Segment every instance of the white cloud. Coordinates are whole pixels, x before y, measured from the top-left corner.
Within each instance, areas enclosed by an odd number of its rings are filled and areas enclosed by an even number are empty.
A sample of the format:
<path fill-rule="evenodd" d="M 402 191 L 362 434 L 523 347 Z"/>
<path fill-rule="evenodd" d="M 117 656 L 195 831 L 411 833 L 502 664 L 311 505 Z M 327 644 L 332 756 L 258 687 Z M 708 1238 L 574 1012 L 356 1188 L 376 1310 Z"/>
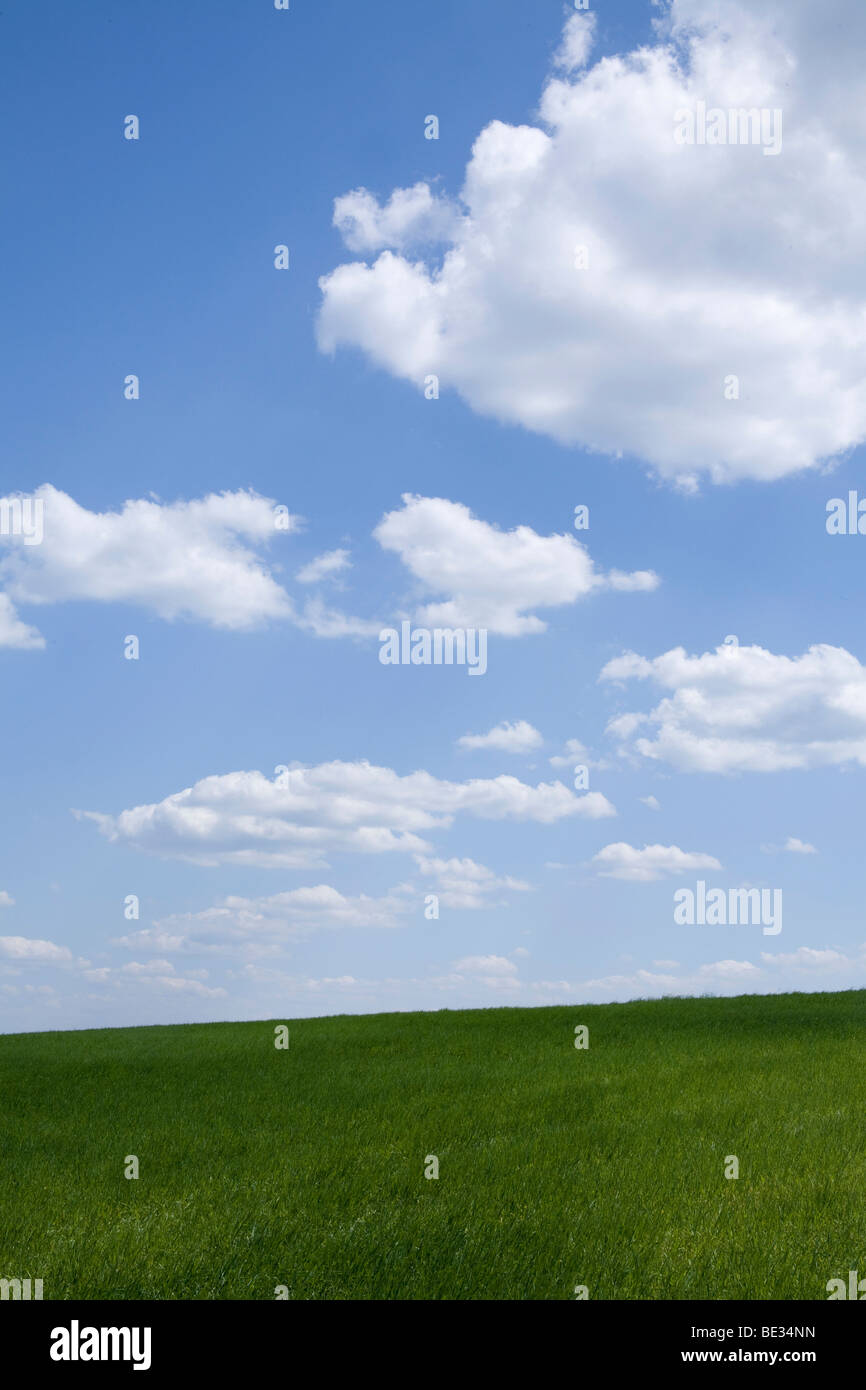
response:
<path fill-rule="evenodd" d="M 0 907 L 7 907 L 14 906 L 15 899 L 5 890 L 0 890 Z"/>
<path fill-rule="evenodd" d="M 182 952 L 188 947 L 188 939 L 183 935 L 178 933 L 172 934 L 161 928 L 149 928 L 140 930 L 130 935 L 113 939 L 112 944 L 123 946 L 131 950 L 149 950 L 167 952 Z"/>
<path fill-rule="evenodd" d="M 549 758 L 550 765 L 556 768 L 573 768 L 587 760 L 588 751 L 580 740 L 572 738 L 566 741 L 564 754 L 556 755 Z"/>
<path fill-rule="evenodd" d="M 439 242 L 458 232 L 461 216 L 459 210 L 445 198 L 434 196 L 428 184 L 420 182 L 410 188 L 395 190 L 386 204 L 381 206 L 373 195 L 362 187 L 335 199 L 333 223 L 350 250 L 361 253 L 376 251 L 386 247 L 401 249 L 425 243 Z"/>
<path fill-rule="evenodd" d="M 390 928 L 397 926 L 410 908 L 408 896 L 396 890 L 383 898 L 372 898 L 362 894 L 349 898 L 330 885 L 319 884 L 255 898 L 230 895 L 213 906 L 199 911 L 171 915 L 146 928 L 115 940 L 115 944 L 137 951 L 166 951 L 173 954 L 232 950 L 246 947 L 271 949 L 319 930 L 370 927 Z M 152 963 L 147 970 L 157 969 Z"/>
<path fill-rule="evenodd" d="M 708 854 L 682 851 L 678 846 L 645 845 L 641 850 L 621 841 L 604 847 L 592 858 L 601 876 L 640 882 L 651 882 L 667 876 L 684 874 L 707 869 L 720 869 L 721 865 L 718 860 Z"/>
<path fill-rule="evenodd" d="M 506 891 L 528 891 L 530 887 L 528 883 L 510 876 L 499 877 L 490 869 L 468 858 L 429 858 L 422 855 L 415 855 L 420 874 L 436 882 L 442 904 L 453 909 L 476 909 L 502 905 L 501 901 L 492 899 L 490 895 Z"/>
<path fill-rule="evenodd" d="M 357 618 L 330 608 L 319 599 L 315 598 L 307 600 L 303 609 L 295 618 L 297 625 L 318 637 L 329 638 L 352 637 L 377 637 L 382 629 L 382 621 Z"/>
<path fill-rule="evenodd" d="M 467 956 L 453 963 L 453 970 L 462 973 L 483 973 L 491 975 L 508 976 L 513 976 L 517 974 L 517 966 L 507 958 L 494 955 L 486 956 Z"/>
<path fill-rule="evenodd" d="M 860 981 L 866 964 L 866 944 L 850 953 L 838 949 L 801 947 L 792 952 L 761 953 L 759 966 L 749 961 L 723 960 L 689 968 L 680 966 L 677 961 L 654 960 L 652 970 L 639 969 L 629 974 L 615 974 L 583 982 L 579 989 L 600 992 L 607 998 L 627 998 L 670 995 L 694 995 L 711 992 L 728 995 L 742 993 L 777 993 L 792 989 L 807 990 L 850 987 L 851 980 Z"/>
<path fill-rule="evenodd" d="M 816 847 L 795 837 L 789 837 L 783 845 L 765 844 L 761 846 L 762 852 L 767 854 L 786 853 L 793 853 L 803 855 L 811 855 L 817 853 Z"/>
<path fill-rule="evenodd" d="M 0 593 L 0 648 L 10 648 L 22 650 L 38 650 L 45 648 L 45 640 L 37 629 L 20 620 L 7 593 Z"/>
<path fill-rule="evenodd" d="M 521 720 L 512 723 L 504 721 L 483 735 L 464 735 L 457 740 L 458 746 L 468 750 L 492 750 L 517 754 L 527 753 L 541 746 L 543 739 L 539 731 L 526 721 Z"/>
<path fill-rule="evenodd" d="M 728 994 L 742 992 L 744 986 L 758 986 L 763 977 L 761 969 L 750 962 L 729 959 L 702 965 L 694 970 L 678 974 L 662 971 L 640 969 L 630 974 L 611 975 L 585 981 L 582 988 L 620 997 L 679 995 L 691 995 L 711 992 L 717 988 Z"/>
<path fill-rule="evenodd" d="M 866 324 L 861 250 L 866 234 L 866 201 L 860 158 L 866 132 L 856 54 L 866 46 L 866 10 L 847 4 L 833 26 L 812 0 L 675 0 L 663 14 L 656 43 L 584 68 L 594 34 L 588 16 L 571 16 L 540 104 L 538 126 L 490 121 L 471 151 L 456 217 L 453 203 L 420 185 L 394 192 L 382 207 L 363 190 L 337 200 L 337 219 L 355 253 L 382 251 L 375 261 L 345 263 L 323 278 L 318 334 L 322 350 L 358 346 L 379 366 L 419 386 L 433 372 L 478 412 L 602 454 L 632 454 L 688 487 L 703 473 L 715 479 L 778 478 L 839 454 L 866 437 Z M 694 111 L 701 100 L 710 108 L 782 111 L 782 152 L 769 158 L 757 144 L 683 145 L 674 140 L 677 111 Z M 443 238 L 429 258 L 399 254 L 408 245 L 437 233 Z M 739 378 L 739 398 L 725 399 L 725 378 Z M 587 268 L 576 268 L 578 246 L 588 249 Z"/>
<path fill-rule="evenodd" d="M 713 978 L 727 980 L 736 980 L 752 977 L 759 968 L 750 962 L 733 960 L 729 959 L 701 966 L 698 973 L 700 978 Z"/>
<path fill-rule="evenodd" d="M 0 955 L 10 959 L 46 963 L 72 962 L 73 958 L 69 949 L 44 939 L 31 939 L 18 936 L 0 936 Z"/>
<path fill-rule="evenodd" d="M 793 953 L 762 953 L 762 959 L 766 965 L 792 968 L 811 971 L 857 969 L 862 969 L 866 952 L 862 947 L 858 957 L 849 957 L 843 952 L 833 949 L 819 949 L 800 947 Z"/>
<path fill-rule="evenodd" d="M 228 991 L 222 986 L 211 987 L 202 982 L 209 975 L 207 970 L 190 971 L 186 976 L 178 974 L 171 961 L 164 959 L 154 959 L 147 962 L 132 961 L 120 967 L 105 966 L 83 971 L 84 978 L 92 984 L 108 986 L 112 993 L 120 992 L 120 998 L 126 992 L 142 989 L 168 995 L 191 994 L 201 998 L 226 998 Z"/>
<path fill-rule="evenodd" d="M 644 804 L 650 809 L 654 811 L 661 811 L 661 806 L 655 795 L 648 795 L 650 796 L 638 798 L 638 800 Z"/>
<path fill-rule="evenodd" d="M 430 626 L 475 627 L 511 637 L 546 631 L 547 624 L 530 610 L 571 604 L 595 590 L 612 586 L 622 589 L 624 579 L 637 589 L 654 589 L 659 581 L 650 571 L 614 578 L 598 573 L 588 552 L 571 534 L 540 535 L 527 525 L 505 532 L 473 516 L 468 507 L 450 500 L 403 494 L 403 508 L 386 514 L 373 533 L 384 549 L 396 552 L 426 594 L 443 596 L 418 610 L 417 620 Z"/>
<path fill-rule="evenodd" d="M 503 991 L 519 990 L 522 986 L 518 976 L 518 969 L 514 962 L 500 956 L 490 955 L 486 956 L 468 956 L 453 963 L 452 970 L 458 975 L 469 975 L 489 989 Z"/>
<path fill-rule="evenodd" d="M 596 819 L 616 815 L 615 809 L 600 792 L 578 796 L 558 781 L 530 786 L 511 776 L 455 782 L 443 781 L 422 770 L 405 775 L 365 762 L 334 762 L 311 767 L 295 766 L 272 782 L 257 771 L 210 776 L 158 803 L 133 807 L 115 816 L 94 812 L 75 812 L 95 822 L 107 839 L 166 856 L 208 866 L 228 863 L 279 868 L 321 867 L 328 852 L 375 854 L 397 851 L 427 853 L 430 847 L 423 834 L 450 826 L 457 814 L 487 820 L 531 821 L 548 825 L 572 816 Z"/>
<path fill-rule="evenodd" d="M 156 976 L 145 975 L 140 978 L 139 983 L 158 992 L 168 994 L 191 994 L 204 998 L 226 998 L 228 991 L 223 987 L 214 987 L 208 986 L 196 979 L 177 976 L 176 975 Z"/>
<path fill-rule="evenodd" d="M 121 967 L 122 973 L 136 976 L 149 975 L 167 975 L 176 973 L 173 964 L 167 960 L 156 959 L 146 963 L 142 963 L 135 961 L 127 963 Z"/>
<path fill-rule="evenodd" d="M 570 16 L 566 21 L 561 45 L 554 57 L 555 66 L 567 72 L 574 72 L 586 64 L 594 40 L 596 23 L 594 15 L 588 12 L 579 12 Z"/>
<path fill-rule="evenodd" d="M 311 978 L 304 981 L 304 988 L 311 990 L 318 990 L 323 988 L 336 987 L 353 989 L 357 987 L 362 989 L 369 988 L 370 982 L 359 980 L 349 974 L 337 977 L 324 977 L 320 979 Z"/>
<path fill-rule="evenodd" d="M 289 597 L 269 572 L 262 554 L 270 542 L 297 527 L 298 519 L 287 515 L 282 530 L 277 529 L 273 502 L 252 492 L 212 494 L 197 500 L 166 503 L 148 499 L 127 500 L 119 512 L 90 512 L 64 493 L 47 484 L 37 489 L 34 498 L 43 505 L 44 536 L 40 544 L 22 544 L 20 537 L 0 535 L 0 579 L 6 592 L 0 603 L 0 645 L 43 647 L 42 637 L 16 620 L 10 604 L 48 605 L 73 600 L 126 602 L 147 609 L 164 619 L 191 618 L 219 628 L 246 630 L 269 620 L 291 618 L 293 610 Z"/>
<path fill-rule="evenodd" d="M 303 584 L 314 584 L 330 578 L 351 567 L 348 549 L 336 549 L 325 553 L 316 557 L 298 571 L 295 577 L 297 581 Z"/>
<path fill-rule="evenodd" d="M 647 680 L 671 693 L 647 714 L 629 713 L 610 721 L 609 731 L 640 756 L 668 763 L 679 770 L 724 773 L 797 769 L 854 763 L 866 766 L 866 668 L 844 648 L 816 644 L 798 658 L 777 655 L 757 646 L 723 646 L 699 656 L 689 656 L 679 647 L 650 661 L 630 652 L 607 663 L 599 679 L 612 681 Z M 634 737 L 643 728 L 650 736 Z"/>

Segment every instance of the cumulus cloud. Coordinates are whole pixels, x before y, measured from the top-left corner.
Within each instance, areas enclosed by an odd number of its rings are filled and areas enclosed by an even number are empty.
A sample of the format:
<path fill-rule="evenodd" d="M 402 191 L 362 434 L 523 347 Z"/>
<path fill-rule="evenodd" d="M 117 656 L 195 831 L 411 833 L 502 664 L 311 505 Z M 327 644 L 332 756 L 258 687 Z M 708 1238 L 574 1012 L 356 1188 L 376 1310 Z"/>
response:
<path fill-rule="evenodd" d="M 629 652 L 607 663 L 599 679 L 615 682 L 643 680 L 670 692 L 649 713 L 627 713 L 612 720 L 607 729 L 629 749 L 640 756 L 667 763 L 681 771 L 728 773 L 747 771 L 767 772 L 853 763 L 866 767 L 866 668 L 846 649 L 822 644 L 810 647 L 802 656 L 792 658 L 757 647 L 721 646 L 714 651 L 691 657 L 679 647 L 651 660 Z"/>
<path fill-rule="evenodd" d="M 153 926 L 116 939 L 114 943 L 136 951 L 164 951 L 171 953 L 219 952 L 239 948 L 274 947 L 323 929 L 397 926 L 410 907 L 406 894 L 396 890 L 382 899 L 362 895 L 347 897 L 331 885 L 319 884 L 255 898 L 228 896 L 213 906 L 198 911 L 172 915 L 156 922 Z"/>
<path fill-rule="evenodd" d="M 556 768 L 574 768 L 578 765 L 588 761 L 588 749 L 577 739 L 571 738 L 566 741 L 564 753 L 551 756 L 549 760 L 550 765 Z"/>
<path fill-rule="evenodd" d="M 521 983 L 518 977 L 518 969 L 514 962 L 504 957 L 495 955 L 467 956 L 453 963 L 452 970 L 458 976 L 468 975 L 491 990 L 508 991 L 521 989 Z"/>
<path fill-rule="evenodd" d="M 718 869 L 722 867 L 718 860 L 708 854 L 684 851 L 677 846 L 645 845 L 641 850 L 622 841 L 606 846 L 593 857 L 593 863 L 597 864 L 600 876 L 640 882 L 656 881 L 661 878 L 708 869 Z"/>
<path fill-rule="evenodd" d="M 511 723 L 505 720 L 485 734 L 479 735 L 464 735 L 457 740 L 458 746 L 468 750 L 491 750 L 518 754 L 527 753 L 541 746 L 543 739 L 539 731 L 526 721 L 521 720 Z"/>
<path fill-rule="evenodd" d="M 270 571 L 266 550 L 275 539 L 298 530 L 301 519 L 251 490 L 211 494 L 201 499 L 165 503 L 152 499 L 127 500 L 118 512 L 90 512 L 61 491 L 44 484 L 32 498 L 43 507 L 44 537 L 39 545 L 0 531 L 0 630 L 0 647 L 44 648 L 44 637 L 20 619 L 14 604 L 49 605 L 70 599 L 135 604 L 165 620 L 188 619 L 235 631 L 251 630 L 271 621 L 284 620 L 320 638 L 378 637 L 382 620 L 357 618 L 330 607 L 319 597 L 308 597 L 299 607 Z M 295 576 L 305 586 L 333 579 L 350 566 L 349 551 L 339 548 L 316 557 Z"/>
<path fill-rule="evenodd" d="M 15 619 L 12 603 L 39 606 L 74 600 L 133 603 L 167 620 L 182 618 L 199 620 L 214 627 L 241 630 L 293 615 L 290 598 L 269 572 L 263 554 L 270 542 L 297 527 L 298 519 L 286 513 L 281 518 L 279 531 L 273 502 L 252 492 L 212 494 L 198 500 L 164 503 L 149 499 L 127 500 L 118 512 L 91 512 L 64 493 L 47 484 L 37 489 L 33 499 L 42 506 L 44 536 L 39 544 L 23 544 L 20 536 L 0 534 L 0 581 L 6 591 L 0 602 L 0 644 L 27 648 L 45 645 L 39 634 Z"/>
<path fill-rule="evenodd" d="M 14 906 L 15 899 L 5 890 L 0 890 L 0 907 L 7 907 Z"/>
<path fill-rule="evenodd" d="M 138 951 L 159 951 L 169 953 L 183 952 L 190 947 L 191 936 L 180 931 L 171 933 L 160 926 L 140 930 L 122 937 L 112 939 L 112 944 Z M 193 945 L 193 949 L 199 949 Z"/>
<path fill-rule="evenodd" d="M 209 986 L 196 979 L 173 975 L 169 976 L 148 976 L 140 977 L 140 984 L 161 993 L 170 994 L 190 994 L 203 998 L 222 998 L 227 997 L 228 991 L 222 986 Z"/>
<path fill-rule="evenodd" d="M 595 16 L 588 11 L 572 14 L 566 21 L 561 44 L 554 57 L 554 66 L 571 74 L 586 64 L 594 41 L 596 23 Z"/>
<path fill-rule="evenodd" d="M 434 195 L 427 183 L 420 182 L 410 188 L 395 190 L 383 207 L 367 189 L 360 188 L 335 199 L 333 223 L 350 250 L 362 253 L 380 250 L 385 247 L 402 249 L 430 242 L 440 242 L 457 233 L 461 219 L 459 209 L 446 198 Z"/>
<path fill-rule="evenodd" d="M 788 837 L 783 848 L 785 852 L 809 855 L 817 853 L 816 847 L 795 837 Z"/>
<path fill-rule="evenodd" d="M 852 957 L 843 952 L 831 948 L 819 949 L 800 947 L 795 952 L 785 953 L 762 953 L 762 959 L 767 965 L 794 968 L 812 971 L 817 970 L 862 969 L 866 949 L 862 948 L 859 955 Z"/>
<path fill-rule="evenodd" d="M 788 837 L 784 844 L 780 846 L 770 844 L 761 846 L 763 852 L 770 854 L 782 852 L 804 855 L 816 854 L 817 850 L 814 846 L 795 837 Z"/>
<path fill-rule="evenodd" d="M 171 962 L 167 960 L 156 959 L 149 962 L 143 963 L 135 961 L 124 964 L 121 968 L 121 973 L 136 976 L 154 976 L 175 974 L 175 968 Z"/>
<path fill-rule="evenodd" d="M 424 770 L 405 775 L 365 762 L 337 762 L 287 768 L 272 782 L 256 771 L 210 776 L 158 803 L 133 807 L 115 816 L 97 812 L 76 812 L 77 816 L 92 820 L 110 841 L 202 865 L 236 864 L 280 868 L 322 867 L 328 852 L 375 854 L 397 851 L 427 853 L 431 848 L 424 834 L 449 827 L 458 814 L 486 820 L 532 821 L 547 825 L 572 816 L 594 819 L 615 815 L 615 808 L 598 792 L 577 796 L 559 781 L 530 786 L 511 776 L 455 782 L 440 780 Z"/>
<path fill-rule="evenodd" d="M 742 992 L 744 988 L 753 985 L 757 989 L 762 978 L 762 970 L 750 962 L 731 959 L 704 964 L 691 971 L 685 971 L 680 974 L 656 970 L 639 969 L 631 973 L 611 975 L 585 981 L 582 987 L 587 990 L 601 991 L 608 996 L 621 997 L 700 994 L 720 989 L 727 994 Z"/>
<path fill-rule="evenodd" d="M 503 905 L 502 901 L 492 896 L 506 890 L 515 891 L 529 891 L 530 884 L 510 876 L 498 877 L 491 869 L 468 858 L 453 857 L 449 859 L 433 858 L 417 855 L 416 860 L 420 873 L 436 883 L 438 894 L 444 906 L 456 909 L 476 909 Z"/>
<path fill-rule="evenodd" d="M 0 648 L 10 648 L 22 650 L 38 650 L 45 648 L 45 640 L 36 628 L 25 623 L 19 618 L 8 594 L 0 592 Z"/>
<path fill-rule="evenodd" d="M 605 576 L 597 571 L 587 549 L 570 534 L 542 536 L 523 524 L 508 532 L 475 517 L 467 506 L 445 499 L 403 494 L 403 507 L 386 514 L 373 533 L 383 549 L 397 553 L 425 594 L 442 596 L 418 610 L 417 620 L 430 626 L 483 628 L 508 637 L 546 631 L 547 624 L 531 610 L 570 604 L 596 590 L 609 587 L 651 590 L 659 583 L 656 575 L 649 571 Z"/>
<path fill-rule="evenodd" d="M 256 962 L 248 962 L 237 973 L 238 977 L 262 985 L 275 992 L 273 997 L 302 999 L 309 994 L 320 995 L 334 994 L 337 1009 L 345 1007 L 340 996 L 349 995 L 353 1002 L 404 1010 L 421 1007 L 438 1007 L 438 997 L 443 993 L 458 995 L 470 1003 L 478 1000 L 479 989 L 503 992 L 513 992 L 525 989 L 542 991 L 555 988 L 560 992 L 569 988 L 563 981 L 563 987 L 548 986 L 543 982 L 523 982 L 518 978 L 516 966 L 506 958 L 495 955 L 483 956 L 468 956 L 454 963 L 447 973 L 422 977 L 390 977 L 383 979 L 359 978 L 350 974 L 321 978 L 292 975 L 281 969 Z"/>
<path fill-rule="evenodd" d="M 833 24 L 811 0 L 674 0 L 662 10 L 655 42 L 588 65 L 594 32 L 590 16 L 571 16 L 540 101 L 537 123 L 514 126 L 492 119 L 472 146 L 458 205 L 423 184 L 397 190 L 382 204 L 362 189 L 337 200 L 336 218 L 351 251 L 371 258 L 346 262 L 321 279 L 320 348 L 358 347 L 382 368 L 419 386 L 433 372 L 479 413 L 606 455 L 633 454 L 685 487 L 700 479 L 778 478 L 837 455 L 866 437 L 866 325 L 862 255 L 866 221 L 862 151 L 866 131 L 856 55 L 866 44 L 866 10 L 846 3 Z M 679 112 L 695 112 L 701 101 L 710 109 L 781 112 L 781 152 L 767 158 L 762 143 L 684 144 L 674 139 Z M 441 242 L 426 255 L 417 243 L 438 234 Z"/>
<path fill-rule="evenodd" d="M 0 955 L 8 959 L 45 963 L 65 963 L 74 960 L 68 948 L 58 945 L 48 940 L 27 938 L 19 936 L 0 936 Z"/>
<path fill-rule="evenodd" d="M 382 629 L 381 621 L 354 617 L 329 607 L 321 599 L 313 598 L 308 600 L 295 618 L 298 626 L 318 637 L 329 638 L 350 637 L 354 638 L 377 637 Z"/>
<path fill-rule="evenodd" d="M 860 981 L 866 961 L 866 944 L 849 952 L 838 949 L 801 947 L 792 952 L 761 952 L 760 963 L 730 959 L 712 962 L 694 967 L 681 966 L 675 961 L 655 961 L 651 970 L 640 968 L 629 973 L 614 974 L 585 981 L 580 987 L 609 999 L 711 993 L 730 995 L 744 992 L 765 994 L 796 989 L 806 990 L 850 987 L 852 980 Z"/>
<path fill-rule="evenodd" d="M 84 970 L 84 977 L 91 985 L 108 987 L 110 991 L 122 997 L 127 993 L 141 990 L 168 995 L 189 994 L 202 998 L 226 998 L 228 992 L 223 986 L 212 986 L 204 983 L 208 976 L 208 970 L 193 970 L 184 975 L 179 975 L 171 961 L 164 959 L 153 959 L 146 962 L 132 961 L 119 967 L 106 966 Z"/>
<path fill-rule="evenodd" d="M 316 557 L 298 571 L 295 577 L 297 581 L 305 585 L 318 583 L 334 576 L 351 567 L 351 561 L 349 557 L 349 551 L 345 549 L 336 549 L 325 553 Z"/>

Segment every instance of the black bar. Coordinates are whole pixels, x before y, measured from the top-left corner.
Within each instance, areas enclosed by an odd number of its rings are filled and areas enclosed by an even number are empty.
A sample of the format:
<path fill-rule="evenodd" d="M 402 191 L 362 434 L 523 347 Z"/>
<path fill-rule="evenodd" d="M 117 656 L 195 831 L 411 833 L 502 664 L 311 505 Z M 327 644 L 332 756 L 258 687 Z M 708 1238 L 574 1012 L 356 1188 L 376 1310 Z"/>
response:
<path fill-rule="evenodd" d="M 836 1307 L 834 1301 L 640 1302 L 577 1301 L 564 1308 L 561 1303 L 396 1303 L 326 1302 L 297 1304 L 275 1302 L 6 1302 L 0 1305 L 0 1332 L 6 1365 L 10 1356 L 23 1372 L 50 1372 L 53 1380 L 79 1375 L 149 1375 L 160 1380 L 165 1373 L 257 1373 L 270 1364 L 292 1377 L 316 1369 L 332 1373 L 335 1356 L 342 1352 L 354 1378 L 394 1364 L 399 1338 L 409 1336 L 418 1358 L 416 1372 L 427 1384 L 438 1363 L 451 1378 L 465 1363 L 463 1354 L 496 1362 L 520 1351 L 536 1361 L 537 1375 L 553 1351 L 567 1354 L 573 1375 L 617 1376 L 624 1371 L 728 1369 L 804 1366 L 825 1375 L 860 1363 L 864 1331 L 862 1314 Z M 89 1329 L 129 1329 L 129 1339 L 118 1338 L 118 1350 L 130 1352 L 127 1360 L 54 1360 L 50 1350 L 86 1350 L 103 1344 L 88 1333 Z M 398 1359 L 409 1376 L 405 1347 Z M 113 1341 L 108 1337 L 104 1347 L 110 1356 Z M 143 1364 L 134 1372 L 133 1354 Z"/>

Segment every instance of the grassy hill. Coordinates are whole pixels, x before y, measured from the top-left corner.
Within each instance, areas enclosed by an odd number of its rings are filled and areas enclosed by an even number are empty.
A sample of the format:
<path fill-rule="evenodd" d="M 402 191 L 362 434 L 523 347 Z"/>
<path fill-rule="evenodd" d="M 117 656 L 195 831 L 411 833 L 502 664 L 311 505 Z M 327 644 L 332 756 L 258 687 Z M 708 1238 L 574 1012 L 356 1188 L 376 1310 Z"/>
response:
<path fill-rule="evenodd" d="M 609 1005 L 330 1017 L 290 1022 L 289 1050 L 274 1048 L 275 1021 L 0 1036 L 0 1276 L 43 1278 L 46 1298 L 272 1299 L 279 1284 L 294 1298 L 570 1299 L 583 1284 L 593 1299 L 826 1298 L 826 1281 L 856 1267 L 866 1276 L 866 990 L 841 993 L 682 999 Z M 589 1026 L 589 1049 L 574 1048 L 576 1024 Z M 128 1155 L 139 1159 L 139 1179 L 123 1177 Z M 439 1180 L 423 1176 L 430 1154 L 439 1158 Z M 730 1155 L 739 1158 L 739 1179 L 723 1176 Z"/>

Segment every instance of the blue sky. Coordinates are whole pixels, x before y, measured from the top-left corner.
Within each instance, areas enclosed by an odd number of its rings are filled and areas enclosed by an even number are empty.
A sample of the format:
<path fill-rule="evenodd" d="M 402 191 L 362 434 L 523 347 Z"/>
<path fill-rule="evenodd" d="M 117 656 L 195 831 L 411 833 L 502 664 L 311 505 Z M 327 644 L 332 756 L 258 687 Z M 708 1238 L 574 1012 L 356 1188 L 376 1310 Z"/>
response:
<path fill-rule="evenodd" d="M 0 534 L 0 659 L 6 727 L 0 891 L 0 1027 L 7 1031 L 401 1009 L 596 1001 L 660 994 L 842 988 L 864 982 L 857 854 L 866 740 L 866 658 L 857 617 L 864 538 L 827 536 L 826 503 L 860 486 L 863 436 L 862 125 L 847 48 L 806 6 L 612 3 L 586 15 L 560 3 L 392 4 L 220 4 L 31 7 L 5 6 L 3 107 L 11 213 L 4 221 L 3 496 L 44 500 L 42 544 Z M 668 138 L 674 108 L 703 98 L 719 107 L 785 107 L 783 149 L 678 147 Z M 434 625 L 486 628 L 488 671 L 380 664 L 378 630 L 404 619 Z M 697 883 L 783 890 L 784 927 L 675 925 L 672 894 Z M 468 749 L 457 741 L 521 722 L 535 732 Z M 261 784 L 285 764 L 295 776 L 284 806 Z M 570 761 L 589 767 L 591 803 L 574 789 Z M 337 551 L 337 567 L 311 583 L 303 568 Z M 588 270 L 559 254 L 579 240 L 591 247 Z M 275 503 L 295 518 L 288 533 L 271 525 Z M 176 813 L 165 801 L 210 779 Z M 857 9 L 838 0 L 838 19 L 862 26 Z M 140 400 L 123 398 L 127 374 L 140 377 Z M 589 506 L 589 530 L 573 530 L 576 505 Z M 140 117 L 140 139 L 123 139 L 127 114 Z M 424 398 L 428 369 L 440 378 L 439 399 Z M 290 269 L 274 269 L 278 244 L 290 247 Z M 124 659 L 124 637 L 136 635 L 140 659 Z"/>

